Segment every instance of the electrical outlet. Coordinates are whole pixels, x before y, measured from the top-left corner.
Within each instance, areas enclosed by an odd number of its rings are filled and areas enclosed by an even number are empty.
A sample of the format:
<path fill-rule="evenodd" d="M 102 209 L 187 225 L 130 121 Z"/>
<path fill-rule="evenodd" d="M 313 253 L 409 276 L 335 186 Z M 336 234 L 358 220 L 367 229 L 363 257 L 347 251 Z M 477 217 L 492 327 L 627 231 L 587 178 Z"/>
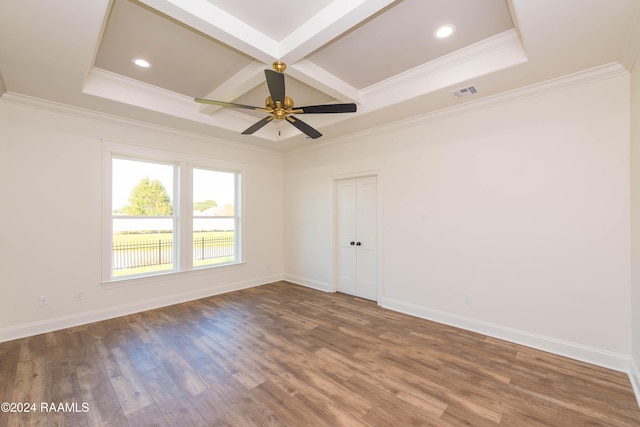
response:
<path fill-rule="evenodd" d="M 473 301 L 473 295 L 469 294 L 465 294 L 464 297 L 464 304 L 467 305 L 471 305 Z"/>
<path fill-rule="evenodd" d="M 75 296 L 76 301 L 80 301 L 84 300 L 84 290 L 77 290 Z"/>
<path fill-rule="evenodd" d="M 46 296 L 40 296 L 39 299 L 39 306 L 43 307 L 48 305 L 48 297 Z"/>

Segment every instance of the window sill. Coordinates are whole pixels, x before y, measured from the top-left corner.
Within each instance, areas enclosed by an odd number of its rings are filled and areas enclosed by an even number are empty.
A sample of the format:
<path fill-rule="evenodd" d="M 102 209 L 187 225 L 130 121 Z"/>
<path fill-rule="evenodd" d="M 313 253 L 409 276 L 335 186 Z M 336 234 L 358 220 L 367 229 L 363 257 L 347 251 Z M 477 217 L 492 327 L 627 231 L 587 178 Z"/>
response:
<path fill-rule="evenodd" d="M 176 278 L 202 275 L 212 273 L 212 272 L 237 268 L 246 264 L 246 262 L 244 261 L 234 263 L 210 266 L 197 267 L 191 270 L 175 272 L 159 272 L 155 274 L 151 274 L 142 276 L 131 276 L 119 278 L 115 278 L 108 280 L 104 280 L 100 283 L 104 289 L 112 289 L 149 283 L 167 279 L 172 280 Z"/>

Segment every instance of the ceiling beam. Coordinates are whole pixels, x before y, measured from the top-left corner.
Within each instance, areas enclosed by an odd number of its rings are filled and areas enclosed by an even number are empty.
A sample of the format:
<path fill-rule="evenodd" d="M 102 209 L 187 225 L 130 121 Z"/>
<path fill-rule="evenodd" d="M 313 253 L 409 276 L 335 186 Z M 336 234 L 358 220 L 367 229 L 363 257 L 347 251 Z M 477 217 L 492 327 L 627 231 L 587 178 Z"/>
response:
<path fill-rule="evenodd" d="M 291 76 L 310 86 L 315 88 L 333 97 L 337 100 L 343 102 L 353 102 L 358 104 L 362 102 L 361 92 L 309 60 L 303 59 L 287 67 L 287 73 Z"/>
<path fill-rule="evenodd" d="M 398 0 L 335 0 L 279 43 L 206 0 L 192 0 L 188 2 L 176 0 L 139 0 L 147 5 L 236 49 L 256 59 L 253 63 L 246 67 L 206 96 L 206 98 L 224 101 L 230 101 L 249 91 L 262 82 L 264 65 L 278 59 L 288 63 L 290 75 L 305 83 L 322 91 L 340 101 L 360 103 L 362 99 L 359 91 L 335 76 L 304 58 L 320 47 L 366 20 Z M 200 113 L 211 114 L 220 108 L 212 105 L 204 105 L 200 107 Z"/>
<path fill-rule="evenodd" d="M 270 63 L 279 57 L 279 44 L 264 34 L 206 0 L 192 0 L 188 1 L 174 0 L 139 0 L 143 3 L 223 43 L 265 63 Z"/>
<path fill-rule="evenodd" d="M 205 96 L 203 98 L 221 101 L 230 102 L 264 82 L 265 78 L 264 74 L 265 64 L 259 61 L 253 61 L 226 81 Z M 211 114 L 223 107 L 207 104 L 201 104 L 200 108 L 200 112 L 204 114 Z"/>
<path fill-rule="evenodd" d="M 396 1 L 397 0 L 335 0 L 330 4 L 294 31 L 281 42 L 279 48 L 279 58 L 286 63 L 295 63 L 335 38 L 346 32 Z"/>

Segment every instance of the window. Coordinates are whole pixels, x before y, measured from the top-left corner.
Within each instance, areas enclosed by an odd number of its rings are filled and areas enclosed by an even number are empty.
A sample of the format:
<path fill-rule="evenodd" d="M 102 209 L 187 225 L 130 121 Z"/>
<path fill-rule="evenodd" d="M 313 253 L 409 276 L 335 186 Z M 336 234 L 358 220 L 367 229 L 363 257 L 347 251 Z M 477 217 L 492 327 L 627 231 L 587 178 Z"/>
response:
<path fill-rule="evenodd" d="M 176 225 L 178 217 L 171 201 L 175 200 L 174 187 L 175 165 L 155 163 L 113 157 L 112 162 L 112 276 L 117 277 L 170 270 L 174 270 L 175 249 L 174 245 Z"/>
<path fill-rule="evenodd" d="M 105 142 L 105 197 L 104 256 L 103 281 L 107 282 L 144 276 L 186 271 L 236 263 L 240 262 L 240 172 L 227 163 L 184 155 L 115 143 Z"/>
<path fill-rule="evenodd" d="M 233 262 L 237 259 L 235 240 L 238 218 L 235 214 L 235 174 L 231 173 L 205 169 L 193 168 L 193 267 Z"/>

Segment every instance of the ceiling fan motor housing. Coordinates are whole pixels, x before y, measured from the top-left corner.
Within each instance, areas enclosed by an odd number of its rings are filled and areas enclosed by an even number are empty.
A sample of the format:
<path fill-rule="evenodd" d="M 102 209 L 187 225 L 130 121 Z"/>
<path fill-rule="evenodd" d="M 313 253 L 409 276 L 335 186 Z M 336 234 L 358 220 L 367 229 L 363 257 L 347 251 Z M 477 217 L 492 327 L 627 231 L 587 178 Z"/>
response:
<path fill-rule="evenodd" d="M 273 111 L 274 119 L 281 120 L 285 119 L 288 114 L 291 114 L 291 110 L 293 109 L 294 104 L 293 100 L 289 97 L 285 95 L 284 101 L 284 105 L 278 107 L 271 96 L 268 96 L 265 101 L 265 105 L 267 109 L 272 109 Z"/>

